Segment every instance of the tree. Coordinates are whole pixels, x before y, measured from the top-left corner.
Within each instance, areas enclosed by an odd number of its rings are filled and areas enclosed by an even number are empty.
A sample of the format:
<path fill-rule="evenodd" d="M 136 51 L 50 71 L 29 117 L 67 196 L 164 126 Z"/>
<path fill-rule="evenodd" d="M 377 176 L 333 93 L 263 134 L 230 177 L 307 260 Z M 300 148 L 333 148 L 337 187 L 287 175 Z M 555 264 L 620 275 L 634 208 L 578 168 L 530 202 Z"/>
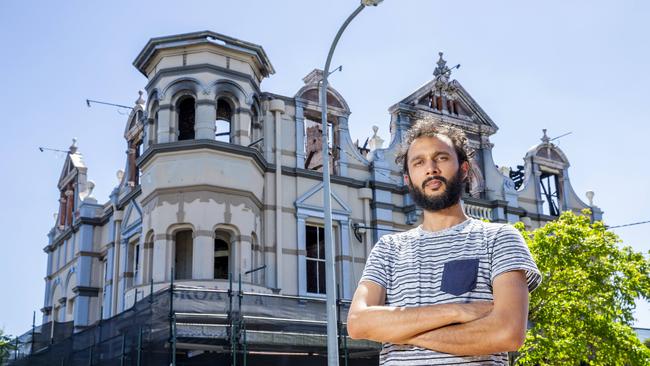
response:
<path fill-rule="evenodd" d="M 13 343 L 12 344 L 12 339 L 8 335 L 4 335 L 4 331 L 0 328 L 0 364 L 4 364 L 2 363 L 9 358 L 10 354 L 11 351 L 15 349 L 15 347 Z"/>
<path fill-rule="evenodd" d="M 532 232 L 526 232 L 521 222 L 515 225 L 522 233 L 543 276 L 543 283 L 531 294 L 529 321 L 533 324 L 515 362 L 519 365 L 650 365 L 650 350 L 642 344 L 631 327 L 636 298 L 642 297 L 648 299 L 650 295 L 650 258 L 634 251 L 629 247 L 619 247 L 621 240 L 601 222 L 590 223 L 590 212 L 586 209 L 581 216 L 567 210 L 559 218 Z"/>

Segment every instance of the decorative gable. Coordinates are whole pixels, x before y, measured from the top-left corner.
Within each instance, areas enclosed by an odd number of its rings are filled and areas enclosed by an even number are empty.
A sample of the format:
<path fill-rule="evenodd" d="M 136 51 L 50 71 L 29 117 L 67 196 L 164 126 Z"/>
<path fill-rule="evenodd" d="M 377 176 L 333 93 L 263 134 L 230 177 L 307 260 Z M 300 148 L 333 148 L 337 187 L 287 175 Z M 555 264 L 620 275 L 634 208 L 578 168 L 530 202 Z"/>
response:
<path fill-rule="evenodd" d="M 321 212 L 323 212 L 324 200 L 323 182 L 320 182 L 305 193 L 296 200 L 295 205 L 298 209 L 306 209 Z M 332 190 L 332 201 L 331 199 L 332 212 L 348 216 L 352 211 L 350 207 Z"/>
<path fill-rule="evenodd" d="M 131 230 L 141 224 L 142 220 L 142 211 L 136 202 L 132 200 L 127 207 L 125 213 L 124 217 L 122 221 L 122 232 L 124 233 Z"/>
<path fill-rule="evenodd" d="M 496 132 L 498 127 L 472 97 L 457 80 L 450 80 L 451 72 L 454 68 L 460 68 L 460 64 L 452 68 L 447 67 L 441 51 L 434 74 L 434 79 L 424 85 L 389 109 L 392 113 L 407 112 L 408 114 L 431 115 L 439 115 L 445 117 L 445 121 L 454 124 L 467 128 L 471 126 L 476 130 L 480 129 L 483 133 L 490 135 Z"/>

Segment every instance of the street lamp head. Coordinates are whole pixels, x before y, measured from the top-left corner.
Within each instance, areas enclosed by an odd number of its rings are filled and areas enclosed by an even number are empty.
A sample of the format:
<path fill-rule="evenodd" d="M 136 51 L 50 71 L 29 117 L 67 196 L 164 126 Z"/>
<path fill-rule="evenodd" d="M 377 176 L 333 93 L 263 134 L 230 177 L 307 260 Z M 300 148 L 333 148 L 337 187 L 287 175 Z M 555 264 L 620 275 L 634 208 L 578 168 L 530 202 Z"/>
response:
<path fill-rule="evenodd" d="M 361 0 L 361 4 L 365 6 L 376 6 L 380 4 L 383 0 Z"/>

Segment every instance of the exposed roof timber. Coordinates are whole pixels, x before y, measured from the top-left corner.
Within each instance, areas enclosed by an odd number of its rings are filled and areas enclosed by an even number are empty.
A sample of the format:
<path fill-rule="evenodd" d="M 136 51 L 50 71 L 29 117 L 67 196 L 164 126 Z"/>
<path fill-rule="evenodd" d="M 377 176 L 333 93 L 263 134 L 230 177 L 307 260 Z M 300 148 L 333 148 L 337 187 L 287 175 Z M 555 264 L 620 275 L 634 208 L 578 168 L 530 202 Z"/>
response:
<path fill-rule="evenodd" d="M 275 71 L 265 52 L 261 46 L 214 32 L 210 31 L 202 31 L 198 32 L 151 38 L 133 62 L 133 64 L 142 74 L 146 76 L 146 66 L 157 50 L 201 44 L 212 44 L 236 51 L 250 54 L 258 62 L 263 75 L 265 77 L 275 73 Z"/>
<path fill-rule="evenodd" d="M 498 129 L 498 127 L 487 114 L 466 90 L 457 80 L 453 80 L 450 82 L 456 89 L 456 93 L 459 99 L 478 120 L 482 124 L 488 127 L 490 134 L 495 133 Z M 430 92 L 435 86 L 436 78 L 426 83 L 411 94 L 389 108 L 389 112 L 393 113 L 399 110 L 403 110 L 408 106 L 408 110 L 414 112 L 417 110 L 417 106 L 413 106 L 413 103 L 415 103 Z"/>

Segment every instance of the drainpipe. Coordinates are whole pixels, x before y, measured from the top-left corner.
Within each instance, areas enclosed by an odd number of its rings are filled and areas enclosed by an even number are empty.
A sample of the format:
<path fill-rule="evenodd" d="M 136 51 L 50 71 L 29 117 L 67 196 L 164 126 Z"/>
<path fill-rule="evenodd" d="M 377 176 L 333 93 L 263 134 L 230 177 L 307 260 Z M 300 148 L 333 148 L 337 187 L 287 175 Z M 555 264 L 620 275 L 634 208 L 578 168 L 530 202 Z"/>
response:
<path fill-rule="evenodd" d="M 281 137 L 282 113 L 284 113 L 285 107 L 284 101 L 277 99 L 273 99 L 270 104 L 270 109 L 274 115 L 275 139 L 274 138 L 275 152 L 275 164 L 276 168 L 275 175 L 275 221 L 276 225 L 275 229 L 276 237 L 276 283 L 275 288 L 279 290 L 282 284 L 282 268 L 281 264 L 282 258 L 282 184 L 282 171 L 281 173 L 282 161 L 281 150 L 282 144 Z"/>

